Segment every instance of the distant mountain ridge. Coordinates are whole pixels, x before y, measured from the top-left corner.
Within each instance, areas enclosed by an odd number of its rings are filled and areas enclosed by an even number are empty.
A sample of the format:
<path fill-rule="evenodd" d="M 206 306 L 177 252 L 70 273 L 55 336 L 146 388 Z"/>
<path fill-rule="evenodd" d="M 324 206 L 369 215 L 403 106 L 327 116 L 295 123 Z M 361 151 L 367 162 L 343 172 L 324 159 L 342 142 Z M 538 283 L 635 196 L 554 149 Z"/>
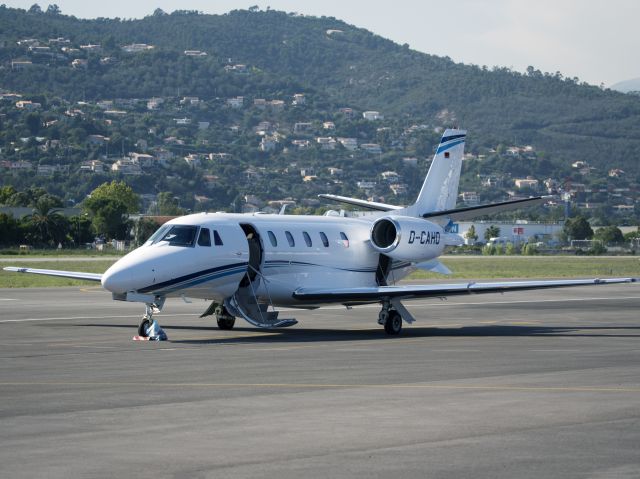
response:
<path fill-rule="evenodd" d="M 555 74 L 547 74 L 530 67 L 525 75 L 506 69 L 457 64 L 449 59 L 421 53 L 331 17 L 309 17 L 275 11 L 236 10 L 224 15 L 205 15 L 184 11 L 168 15 L 159 11 L 141 20 L 100 19 L 82 20 L 63 15 L 33 14 L 2 6 L 0 10 L 0 38 L 6 45 L 0 49 L 0 88 L 38 94 L 55 95 L 70 99 L 88 99 L 187 94 L 208 98 L 288 90 L 294 87 L 324 95 L 327 105 L 341 105 L 382 111 L 387 117 L 416 118 L 429 123 L 444 118 L 470 131 L 470 144 L 495 145 L 499 143 L 530 144 L 562 161 L 583 160 L 603 169 L 612 163 L 637 177 L 640 173 L 640 98 L 606 90 Z M 67 37 L 75 44 L 102 44 L 105 56 L 123 44 L 148 43 L 156 48 L 142 59 L 125 58 L 112 65 L 100 65 L 97 59 L 89 59 L 89 67 L 80 75 L 66 64 L 46 67 L 39 65 L 30 70 L 12 71 L 9 63 L 20 54 L 14 43 L 21 38 L 41 38 Z M 231 78 L 220 73 L 228 60 L 247 65 L 260 75 L 250 85 L 239 76 Z M 196 65 L 182 56 L 184 50 L 200 50 L 208 52 L 209 60 Z"/>
<path fill-rule="evenodd" d="M 619 91 L 624 93 L 633 92 L 640 92 L 640 76 L 639 78 L 635 78 L 619 82 L 609 87 L 613 90 Z"/>

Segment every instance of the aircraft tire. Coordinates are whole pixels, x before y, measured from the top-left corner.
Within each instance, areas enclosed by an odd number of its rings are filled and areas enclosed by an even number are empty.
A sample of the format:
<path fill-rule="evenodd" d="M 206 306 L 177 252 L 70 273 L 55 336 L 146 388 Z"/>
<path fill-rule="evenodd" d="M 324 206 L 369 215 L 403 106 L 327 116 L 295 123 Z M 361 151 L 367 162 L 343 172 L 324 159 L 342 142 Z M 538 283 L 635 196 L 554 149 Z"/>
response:
<path fill-rule="evenodd" d="M 226 316 L 224 317 L 220 317 L 216 318 L 219 329 L 224 330 L 232 330 L 235 324 L 235 317 L 231 316 Z"/>
<path fill-rule="evenodd" d="M 151 320 L 144 318 L 141 322 L 138 328 L 138 336 L 145 337 L 147 337 L 147 330 L 151 324 Z"/>
<path fill-rule="evenodd" d="M 396 311 L 390 311 L 384 325 L 385 332 L 389 335 L 397 335 L 401 332 L 402 328 L 402 318 L 400 314 Z"/>

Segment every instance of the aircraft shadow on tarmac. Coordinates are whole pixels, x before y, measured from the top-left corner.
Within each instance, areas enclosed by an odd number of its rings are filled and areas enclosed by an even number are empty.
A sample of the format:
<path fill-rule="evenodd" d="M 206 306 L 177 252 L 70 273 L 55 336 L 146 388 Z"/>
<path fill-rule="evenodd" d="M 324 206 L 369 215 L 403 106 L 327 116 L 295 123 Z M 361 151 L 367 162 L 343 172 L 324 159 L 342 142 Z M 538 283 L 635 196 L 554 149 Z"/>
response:
<path fill-rule="evenodd" d="M 517 337 L 521 336 L 560 337 L 598 337 L 625 338 L 640 337 L 640 333 L 634 334 L 640 327 L 622 326 L 573 327 L 510 325 L 491 325 L 448 328 L 434 327 L 405 327 L 399 336 L 388 337 L 381 328 L 376 328 L 357 330 L 341 330 L 321 328 L 300 328 L 267 330 L 238 327 L 230 331 L 221 331 L 215 326 L 190 326 L 162 324 L 162 328 L 167 332 L 170 342 L 179 344 L 262 343 L 331 341 L 384 340 L 389 341 L 397 338 L 460 337 Z M 179 331 L 185 331 L 220 334 L 219 337 L 179 339 Z M 87 327 L 110 328 L 124 328 L 136 332 L 135 327 L 130 325 L 89 323 L 81 325 Z M 242 337 L 237 337 L 237 333 L 242 333 Z"/>

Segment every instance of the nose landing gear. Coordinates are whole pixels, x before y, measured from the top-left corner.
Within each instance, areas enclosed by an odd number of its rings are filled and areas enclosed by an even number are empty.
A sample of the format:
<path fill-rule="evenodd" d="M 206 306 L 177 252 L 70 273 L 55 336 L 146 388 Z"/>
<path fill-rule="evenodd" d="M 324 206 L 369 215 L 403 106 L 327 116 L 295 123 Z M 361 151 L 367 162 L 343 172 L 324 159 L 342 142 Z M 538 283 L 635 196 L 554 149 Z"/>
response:
<path fill-rule="evenodd" d="M 160 298 L 159 300 L 153 303 L 145 303 L 145 313 L 138 327 L 138 337 L 159 340 L 166 340 L 167 338 L 166 334 L 160 327 L 157 321 L 153 319 L 153 314 L 160 312 L 164 303 L 164 298 Z"/>

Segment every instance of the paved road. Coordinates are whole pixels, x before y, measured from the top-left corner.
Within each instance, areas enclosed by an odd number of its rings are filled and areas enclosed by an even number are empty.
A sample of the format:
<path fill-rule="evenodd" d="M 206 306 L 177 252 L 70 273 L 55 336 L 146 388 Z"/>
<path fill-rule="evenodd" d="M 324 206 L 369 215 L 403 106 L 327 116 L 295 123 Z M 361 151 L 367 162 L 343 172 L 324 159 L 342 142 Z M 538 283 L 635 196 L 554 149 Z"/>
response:
<path fill-rule="evenodd" d="M 196 318 L 207 304 L 170 301 L 160 319 L 171 341 L 163 343 L 131 342 L 141 310 L 140 306 L 110 301 L 109 295 L 97 288 L 0 290 L 0 477 L 215 477 L 318 478 L 322 477 L 437 478 L 636 478 L 640 471 L 640 285 L 629 285 L 479 296 L 408 303 L 419 321 L 397 338 L 386 338 L 375 322 L 378 310 L 368 307 L 347 311 L 339 308 L 295 314 L 302 324 L 289 330 L 266 332 L 242 325 L 233 331 L 218 331 L 211 321 Z"/>

